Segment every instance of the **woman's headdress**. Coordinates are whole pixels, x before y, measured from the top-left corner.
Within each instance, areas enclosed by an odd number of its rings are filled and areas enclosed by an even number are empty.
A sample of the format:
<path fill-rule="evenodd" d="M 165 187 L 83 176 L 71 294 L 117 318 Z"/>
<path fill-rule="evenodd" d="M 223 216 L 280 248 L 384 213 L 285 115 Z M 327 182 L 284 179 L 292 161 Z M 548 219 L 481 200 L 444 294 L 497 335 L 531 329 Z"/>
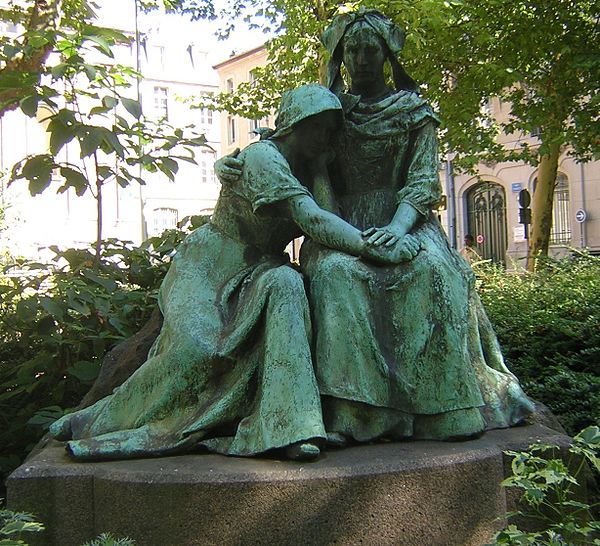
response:
<path fill-rule="evenodd" d="M 340 14 L 334 17 L 333 21 L 323 34 L 322 42 L 330 54 L 330 59 L 328 65 L 328 86 L 334 93 L 338 94 L 343 91 L 344 86 L 340 71 L 343 54 L 343 38 L 351 26 L 361 21 L 366 23 L 387 45 L 389 52 L 388 58 L 390 62 L 395 86 L 397 90 L 417 91 L 418 86 L 400 64 L 398 58 L 403 47 L 405 39 L 405 32 L 398 26 L 378 11 L 361 8 L 356 12 Z"/>

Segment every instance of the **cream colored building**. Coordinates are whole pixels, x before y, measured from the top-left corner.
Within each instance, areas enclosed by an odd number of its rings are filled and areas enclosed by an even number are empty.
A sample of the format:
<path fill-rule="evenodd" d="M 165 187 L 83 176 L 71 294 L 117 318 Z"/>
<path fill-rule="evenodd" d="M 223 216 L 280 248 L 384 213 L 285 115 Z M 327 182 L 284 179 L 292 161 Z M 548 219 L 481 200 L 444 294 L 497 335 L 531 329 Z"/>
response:
<path fill-rule="evenodd" d="M 266 66 L 267 60 L 267 53 L 266 48 L 262 45 L 248 51 L 234 55 L 212 67 L 218 72 L 220 91 L 225 92 L 233 92 L 243 82 L 253 82 L 253 70 L 258 67 Z M 250 143 L 259 139 L 252 131 L 260 127 L 274 127 L 274 119 L 272 115 L 262 119 L 252 120 L 228 114 L 222 112 L 221 119 L 221 147 L 223 155 L 229 154 L 237 148 L 242 149 Z"/>
<path fill-rule="evenodd" d="M 136 14 L 134 0 L 103 0 L 98 11 L 98 25 L 117 29 L 131 37 L 131 43 L 117 46 L 114 51 L 115 62 L 139 69 L 144 76 L 139 82 L 133 81 L 128 93 L 131 98 L 140 97 L 144 115 L 158 120 L 163 118 L 176 128 L 191 125 L 196 132 L 205 134 L 210 148 L 196 148 L 197 165 L 181 161 L 174 183 L 161 173 L 141 172 L 146 183 L 143 187 L 135 183 L 125 188 L 109 182 L 104 189 L 103 237 L 140 242 L 147 237 L 159 234 L 163 229 L 174 226 L 186 216 L 212 212 L 221 187 L 214 175 L 213 164 L 220 151 L 220 113 L 190 108 L 183 100 L 187 97 L 218 92 L 218 79 L 198 25 L 164 13 Z M 79 198 L 71 189 L 59 195 L 54 190 L 63 185 L 59 176 L 42 195 L 31 197 L 25 181 L 18 181 L 8 187 L 3 176 L 0 199 L 6 210 L 6 221 L 9 228 L 0 234 L 0 250 L 7 249 L 14 255 L 37 257 L 52 256 L 44 248 L 55 244 L 61 247 L 84 246 L 96 239 L 96 202 L 89 193 Z M 17 111 L 6 113 L 0 120 L 0 168 L 5 174 L 18 161 L 31 154 L 44 153 L 48 151 L 48 139 L 42 119 L 46 113 L 40 112 L 36 121 Z M 61 152 L 60 160 L 79 162 L 77 145 L 67 145 Z M 8 35 L 20 32 L 20 28 L 4 24 L 0 30 Z M 140 41 L 136 43 L 136 24 Z M 89 60 L 106 62 L 106 58 Z"/>
<path fill-rule="evenodd" d="M 510 267 L 522 265 L 528 249 L 523 227 L 519 222 L 519 191 L 526 189 L 533 195 L 537 173 L 537 169 L 527 164 L 516 162 L 502 162 L 494 164 L 479 164 L 477 176 L 461 174 L 453 177 L 454 185 L 446 169 L 441 174 L 445 181 L 449 204 L 444 223 L 451 238 L 454 231 L 456 244 L 461 249 L 466 233 L 471 234 L 476 241 L 475 248 L 482 257 L 505 263 Z M 553 221 L 550 253 L 556 256 L 566 255 L 576 249 L 586 248 L 595 253 L 600 253 L 600 162 L 579 163 L 569 156 L 566 149 L 560 157 L 554 198 Z M 540 143 L 535 135 L 511 134 L 500 134 L 498 140 L 508 149 L 518 148 L 524 141 L 533 145 Z M 509 114 L 509 105 L 494 97 L 489 103 L 490 114 L 499 121 L 505 121 Z"/>

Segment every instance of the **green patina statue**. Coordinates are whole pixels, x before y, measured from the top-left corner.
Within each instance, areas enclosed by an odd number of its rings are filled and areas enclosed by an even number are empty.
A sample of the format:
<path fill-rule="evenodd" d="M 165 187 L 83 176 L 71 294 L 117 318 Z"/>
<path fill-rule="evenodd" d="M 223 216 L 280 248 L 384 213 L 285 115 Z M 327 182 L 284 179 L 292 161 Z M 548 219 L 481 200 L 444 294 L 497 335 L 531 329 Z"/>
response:
<path fill-rule="evenodd" d="M 200 445 L 219 453 L 248 456 L 284 447 L 288 458 L 309 459 L 318 456 L 320 442 L 326 435 L 311 355 L 311 321 L 302 275 L 289 265 L 284 249 L 292 239 L 303 234 L 320 243 L 353 256 L 386 265 L 415 257 L 419 247 L 414 239 L 389 248 L 368 245 L 359 230 L 317 205 L 310 194 L 314 169 L 342 122 L 342 107 L 337 97 L 320 85 L 307 85 L 283 95 L 275 132 L 269 138 L 246 148 L 239 157 L 244 164 L 240 183 L 223 188 L 210 223 L 193 232 L 180 247 L 160 290 L 159 301 L 165 323 L 145 362 L 123 385 L 94 405 L 61 418 L 50 427 L 52 436 L 67 441 L 70 454 L 79 459 L 117 458 L 162 455 L 192 450 Z"/>
<path fill-rule="evenodd" d="M 360 229 L 368 245 L 381 248 L 417 241 L 420 252 L 412 259 L 396 265 L 373 265 L 315 240 L 304 242 L 300 262 L 308 283 L 314 333 L 313 361 L 322 401 L 325 426 L 330 435 L 364 442 L 378 438 L 451 439 L 475 437 L 487 429 L 507 427 L 521 422 L 535 408 L 504 364 L 498 342 L 477 294 L 471 267 L 451 248 L 432 210 L 441 198 L 436 130 L 439 121 L 428 105 L 415 93 L 416 85 L 397 60 L 404 41 L 404 32 L 377 11 L 361 11 L 337 16 L 322 39 L 329 52 L 328 83 L 343 104 L 345 124 L 334 140 L 335 159 L 325 174 L 316 177 L 314 194 L 321 205 Z M 226 157 L 216 167 L 225 184 L 235 184 L 242 162 Z M 383 71 L 386 61 L 391 65 L 395 89 L 388 87 Z M 341 74 L 342 63 L 350 79 L 347 93 Z"/>
<path fill-rule="evenodd" d="M 224 185 L 211 222 L 192 233 L 181 246 L 162 285 L 159 300 L 165 323 L 144 364 L 109 396 L 52 424 L 51 434 L 68 442 L 69 453 L 79 459 L 154 456 L 193 450 L 200 446 L 223 454 L 252 456 L 280 448 L 291 459 L 314 459 L 327 440 L 340 446 L 350 438 L 361 442 L 381 438 L 450 439 L 476 437 L 486 429 L 512 426 L 532 411 L 533 406 L 503 362 L 498 343 L 474 287 L 474 276 L 469 266 L 451 247 L 431 210 L 440 199 L 436 133 L 437 119 L 397 60 L 405 34 L 377 11 L 338 15 L 323 37 L 330 54 L 329 83 L 332 92 L 314 83 L 284 94 L 274 130 L 233 158 L 224 158 L 216 166 Z M 283 251 L 288 241 L 305 234 L 301 257 L 302 275 L 288 263 Z M 384 63 L 391 63 L 395 90 L 388 87 L 384 75 Z M 350 79 L 347 93 L 341 75 L 342 63 Z"/>

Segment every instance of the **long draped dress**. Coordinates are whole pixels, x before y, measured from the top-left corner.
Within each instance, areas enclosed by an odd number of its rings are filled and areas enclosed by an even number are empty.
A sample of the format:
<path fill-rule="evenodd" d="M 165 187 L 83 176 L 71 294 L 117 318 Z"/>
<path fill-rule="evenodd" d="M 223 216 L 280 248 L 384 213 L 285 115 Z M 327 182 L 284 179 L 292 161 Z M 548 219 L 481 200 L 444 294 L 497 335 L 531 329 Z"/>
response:
<path fill-rule="evenodd" d="M 66 416 L 52 425 L 51 433 L 60 439 L 71 439 L 67 447 L 76 458 L 114 458 L 161 455 L 189 450 L 201 444 L 214 451 L 234 455 L 253 455 L 300 441 L 325 437 L 319 394 L 312 365 L 310 349 L 311 324 L 302 275 L 291 267 L 284 252 L 285 245 L 300 234 L 296 225 L 283 212 L 282 202 L 291 197 L 309 193 L 291 173 L 289 166 L 272 141 L 263 141 L 250 146 L 241 153 L 245 163 L 242 183 L 224 187 L 210 223 L 190 234 L 179 248 L 160 290 L 159 302 L 164 318 L 163 327 L 145 363 L 112 394 L 89 407 Z"/>
<path fill-rule="evenodd" d="M 308 241 L 302 249 L 301 265 L 309 280 L 309 298 L 315 334 L 314 361 L 327 431 L 344 433 L 362 442 L 382 436 L 442 439 L 478 434 L 485 429 L 512 426 L 534 409 L 513 375 L 505 366 L 496 337 L 476 292 L 471 268 L 450 245 L 432 210 L 442 197 L 438 172 L 437 119 L 427 104 L 414 93 L 402 91 L 375 103 L 363 103 L 358 96 L 341 95 L 346 124 L 336 144 L 336 161 L 330 172 L 342 218 L 360 229 L 385 226 L 392 220 L 399 203 L 409 203 L 420 215 L 412 232 L 423 248 L 413 260 L 394 266 L 377 266 Z"/>

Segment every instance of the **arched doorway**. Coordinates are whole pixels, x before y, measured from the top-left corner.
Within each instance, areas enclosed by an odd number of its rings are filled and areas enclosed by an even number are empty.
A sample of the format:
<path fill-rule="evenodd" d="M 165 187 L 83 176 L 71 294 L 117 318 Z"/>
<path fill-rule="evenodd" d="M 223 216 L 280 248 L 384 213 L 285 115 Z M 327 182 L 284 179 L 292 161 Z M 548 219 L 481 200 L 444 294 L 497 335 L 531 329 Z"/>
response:
<path fill-rule="evenodd" d="M 476 241 L 475 248 L 483 259 L 489 259 L 497 263 L 505 263 L 505 255 L 507 248 L 507 235 L 506 202 L 504 189 L 500 184 L 489 182 L 482 182 L 470 189 L 466 196 L 467 203 L 468 231 Z"/>

